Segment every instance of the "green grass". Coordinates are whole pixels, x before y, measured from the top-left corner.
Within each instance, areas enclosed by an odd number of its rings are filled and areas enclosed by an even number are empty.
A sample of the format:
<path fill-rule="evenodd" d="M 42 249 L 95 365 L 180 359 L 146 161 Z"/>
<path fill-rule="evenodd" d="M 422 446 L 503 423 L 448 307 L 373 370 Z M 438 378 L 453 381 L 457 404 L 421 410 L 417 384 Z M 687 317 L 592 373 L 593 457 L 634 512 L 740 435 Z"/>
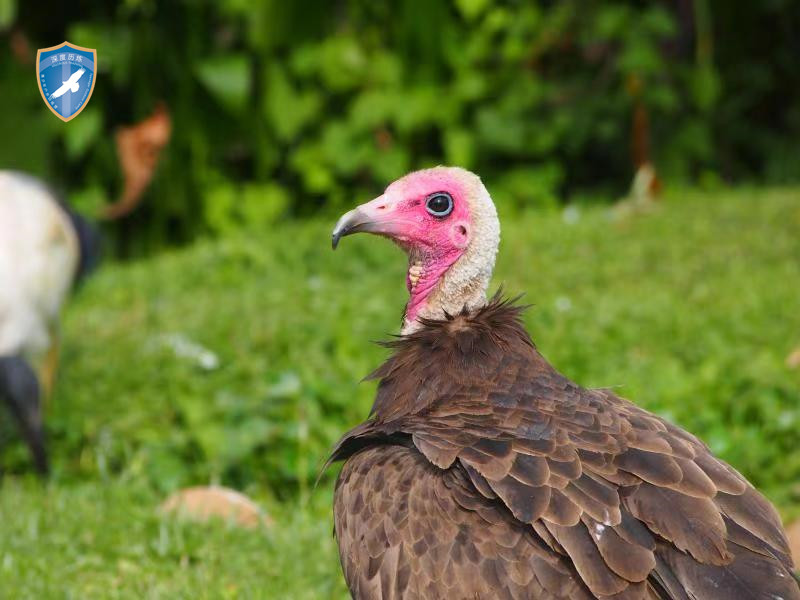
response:
<path fill-rule="evenodd" d="M 319 465 L 340 433 L 365 417 L 375 384 L 357 384 L 387 353 L 370 342 L 397 330 L 404 298 L 404 258 L 389 243 L 365 236 L 345 239 L 336 254 L 329 251 L 330 222 L 314 221 L 254 232 L 249 237 L 208 242 L 132 265 L 107 265 L 76 297 L 65 314 L 63 356 L 57 391 L 47 411 L 55 474 L 45 486 L 24 475 L 28 458 L 19 442 L 8 443 L 0 458 L 9 472 L 0 485 L 0 598 L 313 598 L 346 597 L 331 536 L 330 502 L 334 471 L 313 488 Z M 674 194 L 652 213 L 615 217 L 606 208 L 583 208 L 566 220 L 561 213 L 502 214 L 503 240 L 495 282 L 511 294 L 526 292 L 528 326 L 541 351 L 560 369 L 583 386 L 607 386 L 693 431 L 767 493 L 787 516 L 797 515 L 800 502 L 800 372 L 785 365 L 785 358 L 800 342 L 800 189 Z M 200 525 L 161 519 L 155 509 L 168 492 L 180 486 L 216 481 L 242 489 L 264 505 L 276 523 L 258 532 L 239 531 L 222 523 Z M 194 343 L 214 353 L 219 363 L 205 369 L 196 357 L 176 349 L 176 343 Z"/>
<path fill-rule="evenodd" d="M 162 498 L 136 481 L 88 482 L 65 486 L 54 483 L 43 488 L 35 483 L 10 480 L 2 486 L 0 557 L 0 598 L 37 600 L 49 598 L 131 598 L 195 599 L 210 598 L 290 598 L 307 599 L 348 597 L 339 573 L 338 559 L 328 516 L 332 493 L 323 489 L 311 504 L 288 503 L 284 506 L 265 505 L 276 525 L 253 531 L 240 529 L 219 521 L 203 524 L 159 517 L 155 509 Z"/>

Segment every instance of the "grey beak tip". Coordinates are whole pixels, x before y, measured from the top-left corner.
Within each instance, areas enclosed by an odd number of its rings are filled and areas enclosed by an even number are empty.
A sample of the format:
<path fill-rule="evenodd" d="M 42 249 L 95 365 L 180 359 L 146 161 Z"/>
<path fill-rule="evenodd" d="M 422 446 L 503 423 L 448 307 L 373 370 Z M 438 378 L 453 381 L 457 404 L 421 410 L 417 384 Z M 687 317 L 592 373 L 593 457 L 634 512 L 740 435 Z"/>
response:
<path fill-rule="evenodd" d="M 356 208 L 342 215 L 332 231 L 332 249 L 336 249 L 341 238 L 362 231 L 369 231 L 372 224 L 358 208 Z"/>

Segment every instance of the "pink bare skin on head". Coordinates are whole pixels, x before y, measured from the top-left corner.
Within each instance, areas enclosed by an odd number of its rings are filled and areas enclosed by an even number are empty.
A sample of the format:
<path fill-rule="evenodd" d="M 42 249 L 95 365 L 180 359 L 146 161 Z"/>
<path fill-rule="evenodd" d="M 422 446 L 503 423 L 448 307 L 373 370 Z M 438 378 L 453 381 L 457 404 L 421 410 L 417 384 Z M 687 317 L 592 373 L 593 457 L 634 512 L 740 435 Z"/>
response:
<path fill-rule="evenodd" d="M 334 248 L 342 236 L 362 231 L 390 238 L 407 252 L 409 259 L 409 269 L 406 276 L 406 285 L 410 295 L 405 314 L 405 323 L 413 323 L 423 311 L 444 275 L 465 253 L 470 245 L 474 231 L 472 207 L 481 191 L 485 191 L 478 178 L 469 172 L 456 168 L 439 167 L 412 173 L 392 183 L 381 196 L 343 215 L 333 232 Z"/>
<path fill-rule="evenodd" d="M 428 170 L 411 174 L 392 183 L 381 196 L 357 208 L 379 228 L 371 231 L 391 238 L 408 252 L 410 270 L 406 277 L 406 285 L 411 297 L 406 309 L 406 319 L 413 320 L 440 277 L 461 255 L 468 245 L 470 226 L 469 204 L 466 200 L 462 184 L 454 177 L 447 174 L 431 174 Z M 447 194 L 452 198 L 452 211 L 441 217 L 431 214 L 426 205 L 428 198 L 439 192 Z M 420 271 L 416 280 L 417 267 Z"/>

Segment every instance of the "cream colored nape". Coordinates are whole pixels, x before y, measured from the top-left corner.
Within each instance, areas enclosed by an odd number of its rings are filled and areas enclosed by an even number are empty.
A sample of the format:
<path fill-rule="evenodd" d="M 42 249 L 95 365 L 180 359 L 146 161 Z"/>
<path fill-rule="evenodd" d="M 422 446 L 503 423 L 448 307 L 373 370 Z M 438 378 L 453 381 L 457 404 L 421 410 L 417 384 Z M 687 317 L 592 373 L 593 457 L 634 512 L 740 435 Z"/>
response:
<path fill-rule="evenodd" d="M 38 355 L 47 350 L 51 343 L 50 332 L 55 324 L 61 307 L 70 289 L 78 266 L 79 250 L 77 237 L 66 214 L 46 187 L 33 178 L 16 172 L 0 171 L 0 355 L 6 356 L 15 354 Z"/>

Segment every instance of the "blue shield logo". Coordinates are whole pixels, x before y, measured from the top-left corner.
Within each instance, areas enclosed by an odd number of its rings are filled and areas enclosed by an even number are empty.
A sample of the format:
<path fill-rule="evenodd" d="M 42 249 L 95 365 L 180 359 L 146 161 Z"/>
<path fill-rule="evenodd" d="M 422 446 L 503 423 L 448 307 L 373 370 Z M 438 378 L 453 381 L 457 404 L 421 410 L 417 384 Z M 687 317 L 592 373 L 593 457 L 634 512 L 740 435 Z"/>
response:
<path fill-rule="evenodd" d="M 68 42 L 64 42 L 57 46 L 38 50 L 36 64 L 39 89 L 45 102 L 53 113 L 65 122 L 70 120 L 79 114 L 90 100 L 95 84 L 97 50 L 77 46 Z"/>

